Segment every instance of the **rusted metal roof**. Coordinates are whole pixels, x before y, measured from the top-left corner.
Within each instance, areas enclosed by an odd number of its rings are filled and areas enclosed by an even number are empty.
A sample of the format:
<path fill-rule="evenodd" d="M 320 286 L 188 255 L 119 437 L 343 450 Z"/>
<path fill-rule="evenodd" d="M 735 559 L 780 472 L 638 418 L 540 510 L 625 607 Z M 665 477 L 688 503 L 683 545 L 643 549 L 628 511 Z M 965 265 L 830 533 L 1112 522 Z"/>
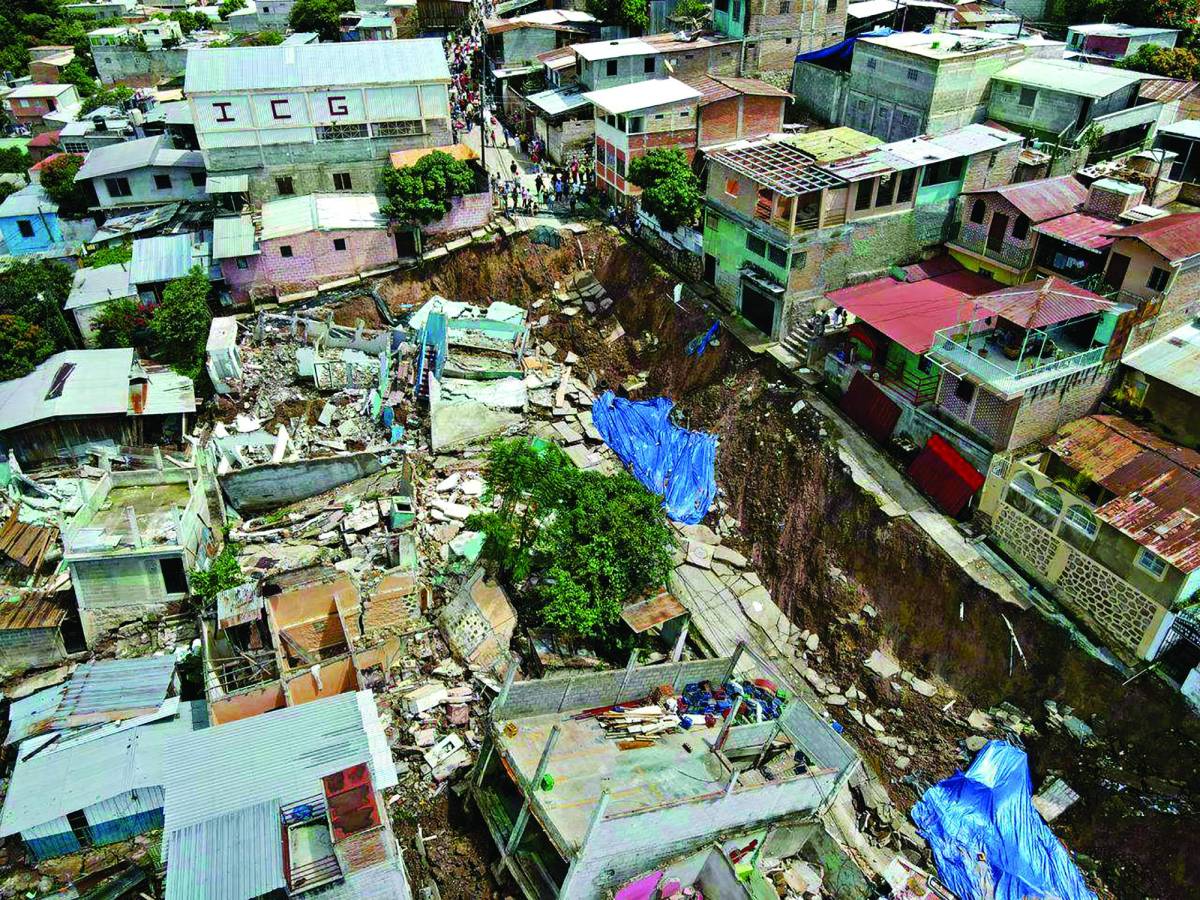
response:
<path fill-rule="evenodd" d="M 971 194 L 993 193 L 1001 196 L 1036 224 L 1076 211 L 1087 199 L 1088 189 L 1071 175 L 1054 178 L 1037 180 L 1001 187 L 965 192 Z"/>
<path fill-rule="evenodd" d="M 1095 415 L 1069 423 L 1058 432 L 1057 439 L 1048 449 L 1066 464 L 1117 496 L 1094 511 L 1097 517 L 1160 556 L 1186 574 L 1200 568 L 1200 453 L 1174 445 L 1118 416 Z"/>
<path fill-rule="evenodd" d="M 977 305 L 1025 328 L 1041 328 L 1111 308 L 1113 304 L 1096 294 L 1056 276 L 1052 276 L 1038 281 L 1006 287 L 978 297 Z"/>
<path fill-rule="evenodd" d="M 31 593 L 25 596 L 18 595 L 14 600 L 6 600 L 0 603 L 0 631 L 12 631 L 34 629 L 57 628 L 66 620 L 66 611 L 62 606 L 38 593 Z"/>
<path fill-rule="evenodd" d="M 624 607 L 621 613 L 622 620 L 636 633 L 642 633 L 657 625 L 687 614 L 686 608 L 672 595 L 665 590 L 658 594 Z"/>
<path fill-rule="evenodd" d="M 1144 243 L 1168 260 L 1173 262 L 1185 259 L 1200 253 L 1200 213 L 1180 213 L 1146 221 L 1125 227 L 1114 231 L 1114 238 L 1134 238 Z"/>
<path fill-rule="evenodd" d="M 1168 103 L 1191 95 L 1197 87 L 1197 83 L 1175 79 L 1146 77 L 1139 85 L 1138 95 L 1139 99 Z"/>
<path fill-rule="evenodd" d="M 1101 250 L 1112 244 L 1114 239 L 1112 233 L 1115 223 L 1111 220 L 1080 212 L 1070 214 L 1035 225 L 1035 231 L 1080 248 L 1095 251 Z"/>
<path fill-rule="evenodd" d="M 59 532 L 57 528 L 50 526 L 42 526 L 18 521 L 18 509 L 14 508 L 13 512 L 0 531 L 0 552 L 12 560 L 26 570 L 36 571 L 50 546 L 57 541 Z"/>

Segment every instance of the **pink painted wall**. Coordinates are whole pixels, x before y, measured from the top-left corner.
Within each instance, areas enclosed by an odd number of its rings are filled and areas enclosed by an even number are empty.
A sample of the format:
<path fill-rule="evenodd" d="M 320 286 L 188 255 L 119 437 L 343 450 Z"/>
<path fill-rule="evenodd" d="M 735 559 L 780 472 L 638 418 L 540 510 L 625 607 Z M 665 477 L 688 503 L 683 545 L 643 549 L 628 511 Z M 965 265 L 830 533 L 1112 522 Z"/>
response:
<path fill-rule="evenodd" d="M 425 234 L 441 234 L 479 228 L 487 224 L 490 220 L 492 212 L 492 194 L 490 190 L 475 194 L 471 194 L 453 198 L 451 211 L 443 218 L 421 229 Z"/>
<path fill-rule="evenodd" d="M 282 293 L 315 288 L 317 284 L 385 266 L 398 260 L 393 234 L 384 229 L 356 229 L 340 231 L 315 231 L 262 241 L 259 255 L 248 258 L 248 269 L 238 269 L 234 259 L 222 259 L 221 268 L 226 281 L 235 297 L 243 298 L 250 293 L 266 293 L 272 290 Z M 334 240 L 345 239 L 346 249 L 342 251 L 334 250 Z M 289 246 L 293 249 L 291 258 L 281 256 L 282 246 Z"/>

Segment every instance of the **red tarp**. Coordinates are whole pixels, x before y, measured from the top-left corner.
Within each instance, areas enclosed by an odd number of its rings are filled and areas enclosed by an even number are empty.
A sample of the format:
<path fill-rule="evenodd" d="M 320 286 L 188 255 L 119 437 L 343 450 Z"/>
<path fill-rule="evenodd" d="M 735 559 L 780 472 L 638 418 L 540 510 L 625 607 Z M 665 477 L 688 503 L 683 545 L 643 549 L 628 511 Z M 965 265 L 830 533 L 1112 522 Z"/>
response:
<path fill-rule="evenodd" d="M 908 474 L 923 492 L 931 498 L 942 512 L 951 516 L 957 516 L 984 483 L 985 477 L 971 466 L 948 442 L 935 433 L 928 440 L 924 448 L 908 468 Z"/>
<path fill-rule="evenodd" d="M 839 405 L 856 424 L 879 443 L 885 443 L 893 432 L 901 413 L 900 407 L 883 393 L 869 378 L 858 372 L 854 376 L 849 387 L 841 399 Z"/>

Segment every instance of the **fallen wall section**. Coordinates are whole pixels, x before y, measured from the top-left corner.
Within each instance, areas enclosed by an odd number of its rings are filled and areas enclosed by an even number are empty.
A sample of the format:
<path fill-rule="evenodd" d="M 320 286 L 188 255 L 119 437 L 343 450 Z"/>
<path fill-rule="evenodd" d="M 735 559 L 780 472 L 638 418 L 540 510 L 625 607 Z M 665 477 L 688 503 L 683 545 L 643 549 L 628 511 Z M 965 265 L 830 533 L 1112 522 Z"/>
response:
<path fill-rule="evenodd" d="M 362 452 L 354 454 L 278 463 L 268 463 L 230 472 L 217 478 L 229 502 L 242 515 L 258 515 L 316 495 L 380 471 L 382 464 L 373 452 Z"/>

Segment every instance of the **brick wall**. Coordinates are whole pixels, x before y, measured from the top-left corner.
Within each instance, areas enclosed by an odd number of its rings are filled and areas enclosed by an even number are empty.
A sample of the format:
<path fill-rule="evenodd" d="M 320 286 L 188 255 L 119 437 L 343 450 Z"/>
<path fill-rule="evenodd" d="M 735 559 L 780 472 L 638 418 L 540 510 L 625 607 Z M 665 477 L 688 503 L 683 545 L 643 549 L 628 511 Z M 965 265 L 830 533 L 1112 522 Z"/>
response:
<path fill-rule="evenodd" d="M 708 146 L 740 139 L 751 139 L 782 131 L 785 103 L 784 98 L 741 95 L 704 106 L 700 111 L 700 146 Z"/>
<path fill-rule="evenodd" d="M 422 227 L 422 231 L 427 234 L 441 234 L 474 229 L 483 227 L 490 221 L 493 203 L 490 189 L 481 193 L 454 198 L 451 202 L 451 211 L 440 220 Z"/>
<path fill-rule="evenodd" d="M 59 83 L 61 68 L 57 63 L 49 63 L 37 60 L 34 60 L 30 62 L 28 67 L 32 82 L 40 84 L 54 84 Z"/>
<path fill-rule="evenodd" d="M 1013 183 L 1022 147 L 1022 143 L 1014 143 L 997 151 L 975 154 L 967 159 L 964 169 L 962 192 L 1005 186 Z"/>
<path fill-rule="evenodd" d="M 1145 188 L 1138 185 L 1136 193 L 1129 195 L 1116 191 L 1108 190 L 1093 183 L 1090 189 L 1085 208 L 1087 212 L 1100 216 L 1114 219 L 1128 209 L 1142 203 L 1145 195 Z"/>
<path fill-rule="evenodd" d="M 397 260 L 396 243 L 391 233 L 384 229 L 357 229 L 342 231 L 313 231 L 281 238 L 262 241 L 260 256 L 250 258 L 248 270 L 238 270 L 223 263 L 222 270 L 235 279 L 230 283 L 235 290 L 261 292 L 273 290 L 282 293 L 311 289 L 318 284 L 385 266 Z M 334 250 L 335 239 L 345 240 L 346 250 Z M 291 247 L 292 257 L 284 257 L 280 251 L 283 246 Z"/>

